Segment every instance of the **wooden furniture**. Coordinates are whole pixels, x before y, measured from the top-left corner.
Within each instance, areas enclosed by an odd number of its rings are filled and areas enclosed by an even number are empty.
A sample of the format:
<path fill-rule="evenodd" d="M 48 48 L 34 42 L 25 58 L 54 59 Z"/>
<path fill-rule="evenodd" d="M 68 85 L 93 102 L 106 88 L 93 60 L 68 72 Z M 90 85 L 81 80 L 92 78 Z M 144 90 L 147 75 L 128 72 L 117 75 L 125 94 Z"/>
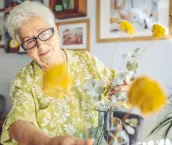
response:
<path fill-rule="evenodd" d="M 15 1 L 9 0 L 4 0 L 4 7 L 2 8 L 0 8 L 0 13 L 4 13 L 3 14 L 4 21 L 6 21 L 7 16 L 13 7 L 17 6 L 19 3 Z M 4 39 L 5 42 L 2 44 L 0 44 L 0 48 L 6 49 L 5 50 L 6 52 L 10 52 L 9 46 L 7 40 L 9 41 L 11 40 L 10 36 L 9 36 L 6 28 L 4 26 L 4 36 L 2 37 L 6 37 Z M 8 38 L 7 36 L 8 34 Z M 9 39 L 10 37 L 10 40 Z"/>
<path fill-rule="evenodd" d="M 72 9 L 62 9 L 62 11 L 55 11 L 55 6 L 58 5 L 62 5 L 63 1 L 62 3 L 63 0 L 49 0 L 49 6 L 50 8 L 54 13 L 57 19 L 64 19 L 78 17 L 82 17 L 87 15 L 87 0 L 74 0 L 74 8 Z"/>

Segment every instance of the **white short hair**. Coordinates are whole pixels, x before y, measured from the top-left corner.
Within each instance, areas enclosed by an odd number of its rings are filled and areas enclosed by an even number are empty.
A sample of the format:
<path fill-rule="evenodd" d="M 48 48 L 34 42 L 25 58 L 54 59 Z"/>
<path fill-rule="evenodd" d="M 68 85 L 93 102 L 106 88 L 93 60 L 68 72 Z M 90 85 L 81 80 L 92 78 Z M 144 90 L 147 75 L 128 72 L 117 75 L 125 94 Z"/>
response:
<path fill-rule="evenodd" d="M 39 16 L 48 22 L 52 27 L 55 26 L 54 14 L 51 11 L 51 10 L 41 3 L 39 2 L 33 1 L 35 2 L 28 1 L 26 1 L 17 6 L 12 9 L 7 19 L 7 25 L 8 31 L 12 38 L 16 40 L 21 43 L 20 40 L 18 33 L 18 30 L 24 22 L 25 22 L 32 16 Z"/>

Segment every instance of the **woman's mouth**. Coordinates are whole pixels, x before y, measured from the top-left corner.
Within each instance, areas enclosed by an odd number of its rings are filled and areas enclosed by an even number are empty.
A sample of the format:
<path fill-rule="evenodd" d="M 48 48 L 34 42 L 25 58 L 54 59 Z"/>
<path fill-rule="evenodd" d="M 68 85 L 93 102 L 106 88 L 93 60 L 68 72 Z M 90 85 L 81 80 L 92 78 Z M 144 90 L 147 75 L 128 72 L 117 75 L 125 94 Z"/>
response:
<path fill-rule="evenodd" d="M 42 56 L 44 56 L 49 53 L 51 49 L 49 49 L 49 50 L 45 52 L 40 54 Z"/>

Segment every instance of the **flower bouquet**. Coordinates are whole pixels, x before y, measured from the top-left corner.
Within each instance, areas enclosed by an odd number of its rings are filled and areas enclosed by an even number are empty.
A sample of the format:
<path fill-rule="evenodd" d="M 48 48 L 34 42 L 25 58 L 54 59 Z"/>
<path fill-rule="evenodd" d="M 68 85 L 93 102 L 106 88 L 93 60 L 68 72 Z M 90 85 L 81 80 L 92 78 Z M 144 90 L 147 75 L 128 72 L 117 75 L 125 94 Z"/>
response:
<path fill-rule="evenodd" d="M 136 78 L 136 71 L 138 67 L 139 62 L 149 47 L 152 42 L 152 39 L 143 49 L 137 48 L 127 53 L 122 55 L 125 67 L 122 71 L 118 72 L 114 78 L 112 78 L 106 85 L 103 81 L 95 80 L 90 80 L 85 86 L 85 91 L 95 98 L 96 102 L 95 104 L 95 108 L 99 113 L 99 124 L 98 128 L 91 130 L 90 136 L 95 139 L 95 145 L 104 145 L 108 144 L 117 145 L 128 145 L 135 144 L 137 140 L 137 137 L 139 133 L 139 129 L 143 121 L 143 117 L 139 114 L 132 113 L 132 108 L 136 107 L 139 108 L 142 114 L 146 114 L 154 112 L 158 110 L 165 102 L 166 96 L 158 83 L 150 78 L 145 76 L 143 77 Z M 154 39 L 157 39 L 164 35 L 165 29 L 160 25 L 154 23 L 152 31 Z M 134 31 L 132 24 L 126 21 L 122 21 L 120 24 L 121 30 L 122 31 L 128 34 L 133 35 Z M 116 87 L 122 86 L 126 84 L 129 84 L 132 83 L 128 94 L 125 92 L 118 92 L 114 95 L 110 95 L 109 92 L 111 90 L 115 90 Z"/>
<path fill-rule="evenodd" d="M 94 105 L 95 110 L 99 112 L 99 127 L 89 130 L 89 137 L 95 138 L 95 145 L 104 145 L 108 144 L 117 145 L 128 145 L 135 144 L 139 132 L 139 128 L 143 121 L 143 117 L 139 114 L 132 113 L 133 108 L 135 107 L 139 108 L 142 114 L 150 113 L 156 111 L 162 107 L 165 103 L 166 95 L 157 82 L 146 76 L 137 78 L 135 74 L 138 67 L 139 62 L 147 50 L 150 46 L 152 39 L 143 49 L 137 48 L 132 51 L 122 55 L 125 66 L 124 70 L 123 70 L 118 73 L 111 79 L 107 83 L 102 80 L 94 80 L 92 79 L 87 82 L 84 87 L 84 91 L 88 94 L 93 98 L 95 103 Z M 62 64 L 53 66 L 45 73 L 43 83 L 44 83 L 43 90 L 45 94 L 56 95 L 56 92 L 67 93 L 66 89 L 70 88 L 71 82 L 71 77 L 68 73 L 68 69 L 66 64 Z M 160 25 L 154 23 L 152 31 L 153 33 L 153 38 L 157 39 L 165 34 L 165 29 Z M 134 29 L 131 23 L 125 21 L 121 21 L 120 26 L 122 32 L 132 35 L 134 34 Z M 109 92 L 117 87 L 132 83 L 128 93 L 120 92 L 110 95 Z M 57 74 L 63 77 L 57 78 Z M 113 61 L 113 56 L 112 61 Z"/>

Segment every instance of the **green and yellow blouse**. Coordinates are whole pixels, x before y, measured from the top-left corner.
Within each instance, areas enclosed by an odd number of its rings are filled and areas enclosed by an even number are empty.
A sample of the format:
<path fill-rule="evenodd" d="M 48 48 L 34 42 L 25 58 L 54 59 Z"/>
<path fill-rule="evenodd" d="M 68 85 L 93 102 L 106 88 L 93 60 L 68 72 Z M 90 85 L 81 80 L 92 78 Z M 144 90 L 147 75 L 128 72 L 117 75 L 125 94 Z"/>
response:
<path fill-rule="evenodd" d="M 89 52 L 83 52 L 77 51 L 65 50 L 67 57 L 67 61 L 70 68 L 70 72 L 73 77 L 73 83 L 72 87 L 70 91 L 70 96 L 66 95 L 62 97 L 56 98 L 49 96 L 44 96 L 42 93 L 42 78 L 43 70 L 33 61 L 21 70 L 15 78 L 13 83 L 12 90 L 13 94 L 12 101 L 12 108 L 8 115 L 4 124 L 2 133 L 1 138 L 1 143 L 5 145 L 13 145 L 18 143 L 12 139 L 8 131 L 11 124 L 18 120 L 24 120 L 34 124 L 34 126 L 38 128 L 44 133 L 52 137 L 60 135 L 72 135 L 83 139 L 85 133 L 85 129 L 96 127 L 98 123 L 98 115 L 96 111 L 94 111 L 93 105 L 93 100 L 90 95 L 85 92 L 83 88 L 86 83 L 89 79 L 95 79 L 99 80 L 108 81 L 111 75 L 111 73 L 97 58 L 92 56 Z"/>

